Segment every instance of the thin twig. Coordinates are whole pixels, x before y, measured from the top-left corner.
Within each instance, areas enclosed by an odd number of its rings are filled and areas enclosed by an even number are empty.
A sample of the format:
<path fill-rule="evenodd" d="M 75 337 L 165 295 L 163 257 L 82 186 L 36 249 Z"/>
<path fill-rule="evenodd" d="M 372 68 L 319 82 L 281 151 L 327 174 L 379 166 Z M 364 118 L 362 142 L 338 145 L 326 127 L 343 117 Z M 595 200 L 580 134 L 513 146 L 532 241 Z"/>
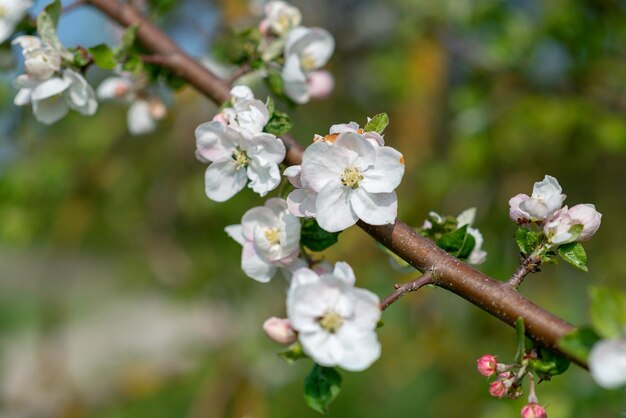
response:
<path fill-rule="evenodd" d="M 385 298 L 383 300 L 380 304 L 380 309 L 384 310 L 393 303 L 401 297 L 408 293 L 415 291 L 426 285 L 430 284 L 434 284 L 435 281 L 431 270 L 427 271 L 417 278 L 413 280 L 403 284 L 397 284 L 394 286 L 395 290 Z"/>
<path fill-rule="evenodd" d="M 237 79 L 250 72 L 253 70 L 252 66 L 248 63 L 246 63 L 239 67 L 233 72 L 229 78 L 228 77 L 227 83 L 232 86 L 232 85 Z"/>
<path fill-rule="evenodd" d="M 532 255 L 523 260 L 519 267 L 509 280 L 505 282 L 507 284 L 515 289 L 517 289 L 521 284 L 526 276 L 531 273 L 540 272 L 541 258 L 537 256 Z"/>

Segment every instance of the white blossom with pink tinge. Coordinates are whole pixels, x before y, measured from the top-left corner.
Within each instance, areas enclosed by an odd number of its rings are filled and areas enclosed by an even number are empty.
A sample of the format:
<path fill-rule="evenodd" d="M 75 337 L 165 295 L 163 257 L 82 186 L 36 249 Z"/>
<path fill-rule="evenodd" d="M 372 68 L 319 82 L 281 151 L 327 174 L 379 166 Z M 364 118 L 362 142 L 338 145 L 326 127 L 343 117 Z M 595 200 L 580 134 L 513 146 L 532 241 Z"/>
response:
<path fill-rule="evenodd" d="M 510 218 L 519 224 L 525 224 L 531 222 L 543 222 L 549 219 L 557 210 L 561 208 L 567 195 L 562 194 L 562 189 L 557 180 L 553 176 L 546 175 L 542 181 L 534 184 L 532 196 L 524 194 L 519 194 L 510 199 L 509 203 L 510 207 Z"/>
<path fill-rule="evenodd" d="M 585 241 L 590 239 L 597 231 L 601 223 L 601 219 L 602 215 L 596 210 L 594 204 L 580 204 L 570 208 L 566 206 L 556 212 L 553 218 L 545 224 L 544 230 L 549 242 L 555 245 L 560 245 L 576 241 Z M 582 231 L 576 233 L 571 229 L 577 225 L 582 226 Z"/>

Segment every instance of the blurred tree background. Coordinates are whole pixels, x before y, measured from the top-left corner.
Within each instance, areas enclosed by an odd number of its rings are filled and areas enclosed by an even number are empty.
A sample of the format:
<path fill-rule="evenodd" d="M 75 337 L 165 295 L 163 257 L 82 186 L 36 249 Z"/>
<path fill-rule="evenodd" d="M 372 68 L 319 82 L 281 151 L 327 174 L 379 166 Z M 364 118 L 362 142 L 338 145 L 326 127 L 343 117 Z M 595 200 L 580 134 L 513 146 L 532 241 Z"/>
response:
<path fill-rule="evenodd" d="M 0 86 L 0 266 L 0 417 L 37 417 L 189 417 L 284 418 L 317 416 L 302 401 L 302 383 L 310 364 L 286 365 L 274 354 L 281 349 L 264 336 L 260 327 L 265 317 L 284 315 L 285 280 L 278 275 L 269 285 L 247 279 L 239 268 L 241 247 L 223 233 L 224 226 L 239 222 L 244 211 L 263 202 L 248 189 L 223 205 L 210 201 L 204 196 L 204 165 L 194 159 L 194 128 L 212 117 L 217 107 L 188 87 L 170 97 L 175 105 L 157 133 L 136 138 L 127 134 L 125 106 L 103 103 L 94 118 L 73 114 L 50 128 L 37 123 L 28 109 L 12 106 L 14 71 L 4 50 L 2 64 L 8 72 Z M 292 134 L 304 143 L 333 124 L 353 120 L 363 124 L 366 117 L 386 110 L 392 119 L 385 140 L 404 153 L 408 171 L 399 192 L 401 220 L 419 226 L 429 210 L 452 215 L 475 205 L 489 258 L 480 269 L 494 277 L 505 279 L 516 269 L 519 258 L 512 236 L 516 228 L 508 218 L 508 199 L 518 193 L 531 193 L 533 183 L 548 173 L 558 178 L 570 203 L 594 203 L 604 216 L 598 235 L 586 245 L 590 274 L 580 273 L 568 265 L 550 266 L 526 280 L 521 291 L 543 307 L 575 324 L 587 323 L 587 286 L 593 283 L 625 289 L 626 169 L 626 3 L 619 0 L 574 1 L 496 0 L 293 0 L 303 13 L 305 25 L 326 27 L 336 38 L 337 49 L 329 67 L 338 82 L 332 98 L 289 110 L 295 123 Z M 385 325 L 379 332 L 384 354 L 369 370 L 358 374 L 345 372 L 343 393 L 331 407 L 329 417 L 516 417 L 525 402 L 490 398 L 485 379 L 475 371 L 475 360 L 487 351 L 511 361 L 515 350 L 514 331 L 454 295 L 440 289 L 423 289 L 392 306 L 384 315 Z M 158 1 L 157 20 L 187 50 L 212 62 L 210 48 L 225 30 L 257 23 L 262 3 L 239 0 Z M 604 391 L 594 384 L 587 373 L 574 366 L 569 372 L 539 386 L 539 398 L 551 418 L 618 417 L 626 412 L 625 391 Z M 413 277 L 396 273 L 372 240 L 357 228 L 341 233 L 339 244 L 322 255 L 330 261 L 344 260 L 352 263 L 360 285 L 384 297 L 395 283 Z M 61 18 L 61 38 L 70 45 L 112 41 L 120 32 L 94 12 L 80 9 Z M 92 69 L 88 78 L 96 84 L 107 75 Z"/>

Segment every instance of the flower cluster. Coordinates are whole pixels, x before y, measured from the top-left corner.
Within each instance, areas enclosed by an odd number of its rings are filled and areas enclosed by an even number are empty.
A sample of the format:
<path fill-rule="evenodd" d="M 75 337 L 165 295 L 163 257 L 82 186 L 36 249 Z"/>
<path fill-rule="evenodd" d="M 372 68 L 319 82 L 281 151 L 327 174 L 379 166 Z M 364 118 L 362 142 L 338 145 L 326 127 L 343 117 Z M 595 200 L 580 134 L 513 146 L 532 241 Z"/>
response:
<path fill-rule="evenodd" d="M 300 223 L 298 219 L 287 211 L 286 203 L 283 199 L 271 198 L 266 201 L 264 206 L 252 208 L 245 213 L 240 224 L 227 226 L 225 230 L 229 236 L 243 246 L 241 265 L 243 271 L 251 278 L 260 282 L 269 282 L 279 267 L 287 268 L 295 263 L 299 254 L 300 234 Z"/>
<path fill-rule="evenodd" d="M 277 187 L 280 182 L 280 173 L 278 166 L 284 159 L 286 152 L 283 142 L 272 134 L 263 131 L 270 117 L 267 106 L 262 102 L 254 98 L 249 88 L 241 86 L 232 89 L 232 107 L 227 108 L 215 117 L 213 121 L 207 122 L 199 126 L 195 132 L 197 148 L 196 155 L 201 161 L 210 163 L 205 173 L 205 192 L 210 199 L 220 202 L 226 201 L 243 189 L 248 182 L 253 191 L 263 196 Z"/>
<path fill-rule="evenodd" d="M 100 100 L 112 100 L 130 104 L 127 116 L 127 123 L 130 133 L 134 135 L 140 135 L 152 132 L 156 129 L 158 121 L 162 120 L 167 114 L 167 108 L 161 99 L 156 95 L 151 93 L 146 87 L 146 80 L 133 75 L 129 73 L 122 73 L 121 75 L 108 78 L 101 83 L 97 90 L 97 95 Z"/>
<path fill-rule="evenodd" d="M 282 54 L 284 64 L 280 71 L 283 83 L 284 93 L 293 101 L 300 104 L 308 102 L 312 98 L 323 98 L 329 95 L 334 87 L 334 80 L 330 73 L 320 70 L 329 60 L 334 50 L 334 39 L 328 31 L 320 28 L 309 28 L 300 26 L 302 15 L 297 8 L 282 1 L 270 1 L 265 7 L 265 17 L 259 25 L 260 32 L 266 37 L 261 47 L 263 59 L 269 63 Z"/>
<path fill-rule="evenodd" d="M 290 212 L 299 217 L 315 217 L 321 227 L 330 232 L 341 231 L 353 225 L 360 219 L 367 223 L 374 225 L 392 224 L 395 220 L 397 213 L 397 198 L 395 190 L 400 183 L 404 173 L 404 160 L 402 154 L 390 147 L 384 145 L 383 137 L 377 132 L 365 132 L 354 123 L 345 125 L 336 125 L 332 127 L 329 136 L 316 136 L 314 142 L 304 152 L 301 165 L 288 168 L 284 173 L 296 189 L 288 196 L 287 200 Z"/>
<path fill-rule="evenodd" d="M 17 77 L 16 84 L 19 90 L 14 100 L 15 105 L 21 106 L 32 104 L 33 113 L 38 120 L 45 124 L 51 124 L 63 118 L 71 108 L 85 115 L 91 115 L 95 113 L 98 105 L 95 93 L 91 87 L 80 73 L 72 69 L 68 61 L 71 57 L 68 51 L 64 49 L 54 34 L 53 42 L 46 44 L 39 38 L 32 36 L 22 36 L 15 39 L 12 43 L 21 46 L 26 73 Z"/>
<path fill-rule="evenodd" d="M 601 215 L 592 204 L 580 204 L 572 207 L 562 206 L 566 198 L 556 178 L 546 175 L 543 181 L 535 183 L 532 195 L 519 194 L 510 199 L 510 218 L 520 225 L 526 226 L 533 223 L 541 227 L 549 242 L 554 246 L 580 241 L 585 241 L 591 238 L 599 228 L 601 221 Z"/>
<path fill-rule="evenodd" d="M 23 20 L 27 13 L 28 9 L 32 6 L 33 2 L 32 0 L 0 0 L 0 43 L 5 42 L 13 33 L 17 25 Z"/>

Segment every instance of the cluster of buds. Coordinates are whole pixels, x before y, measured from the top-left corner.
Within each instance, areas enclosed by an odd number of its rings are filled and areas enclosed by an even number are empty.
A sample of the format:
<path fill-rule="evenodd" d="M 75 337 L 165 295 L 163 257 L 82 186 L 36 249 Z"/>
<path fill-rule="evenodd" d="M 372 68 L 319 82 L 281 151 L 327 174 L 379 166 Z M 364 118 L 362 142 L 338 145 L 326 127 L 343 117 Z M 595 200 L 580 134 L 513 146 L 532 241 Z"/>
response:
<path fill-rule="evenodd" d="M 526 365 L 509 364 L 499 363 L 494 355 L 486 354 L 477 359 L 477 369 L 480 374 L 487 377 L 497 375 L 496 380 L 490 383 L 489 388 L 490 395 L 497 398 L 507 397 L 513 399 L 519 398 L 523 394 L 522 384 L 523 380 L 527 375 L 529 378 L 529 390 L 528 403 L 521 410 L 521 418 L 547 418 L 546 409 L 539 404 L 535 391 L 534 376 L 528 370 Z"/>

